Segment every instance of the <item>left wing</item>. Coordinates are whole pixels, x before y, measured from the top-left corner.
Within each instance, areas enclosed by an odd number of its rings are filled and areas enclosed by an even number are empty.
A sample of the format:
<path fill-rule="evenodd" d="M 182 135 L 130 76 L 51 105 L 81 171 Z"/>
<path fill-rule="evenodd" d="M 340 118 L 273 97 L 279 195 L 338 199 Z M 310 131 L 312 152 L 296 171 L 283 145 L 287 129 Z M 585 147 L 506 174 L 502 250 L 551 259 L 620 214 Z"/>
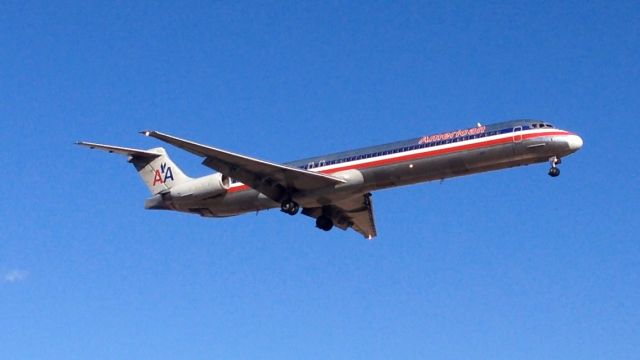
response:
<path fill-rule="evenodd" d="M 265 161 L 189 141 L 155 131 L 143 131 L 142 134 L 153 137 L 205 158 L 203 164 L 232 178 L 236 179 L 262 193 L 271 199 L 278 202 L 282 201 L 286 196 L 299 191 L 303 191 L 334 187 L 347 181 L 332 176 Z"/>
<path fill-rule="evenodd" d="M 373 212 L 373 208 L 371 198 L 371 193 L 357 196 L 344 200 L 339 201 L 323 207 L 305 208 L 302 210 L 302 214 L 315 218 L 322 215 L 329 216 L 332 220 L 335 226 L 343 230 L 351 227 L 366 238 L 371 239 L 377 236 Z"/>

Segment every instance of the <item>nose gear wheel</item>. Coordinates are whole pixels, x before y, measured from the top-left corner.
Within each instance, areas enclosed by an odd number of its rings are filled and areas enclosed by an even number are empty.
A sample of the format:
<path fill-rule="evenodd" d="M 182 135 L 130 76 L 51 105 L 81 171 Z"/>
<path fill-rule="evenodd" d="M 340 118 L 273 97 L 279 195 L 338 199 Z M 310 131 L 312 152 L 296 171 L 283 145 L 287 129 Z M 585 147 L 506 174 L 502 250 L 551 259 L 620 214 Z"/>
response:
<path fill-rule="evenodd" d="M 561 163 L 561 159 L 555 156 L 549 159 L 551 166 L 550 171 L 549 169 L 548 175 L 552 177 L 556 177 L 560 175 L 560 169 L 556 166 Z"/>

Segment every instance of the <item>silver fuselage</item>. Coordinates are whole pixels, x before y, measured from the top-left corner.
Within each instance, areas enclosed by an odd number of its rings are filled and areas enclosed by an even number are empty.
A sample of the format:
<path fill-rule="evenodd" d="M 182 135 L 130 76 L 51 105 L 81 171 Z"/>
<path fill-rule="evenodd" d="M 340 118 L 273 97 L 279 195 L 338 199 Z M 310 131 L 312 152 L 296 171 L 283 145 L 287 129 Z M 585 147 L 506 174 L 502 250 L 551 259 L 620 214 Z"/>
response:
<path fill-rule="evenodd" d="M 549 161 L 553 157 L 561 158 L 578 150 L 583 145 L 580 137 L 570 132 L 558 129 L 534 120 L 523 120 L 484 126 L 481 133 L 472 128 L 373 147 L 332 154 L 291 162 L 286 165 L 316 172 L 321 172 L 346 180 L 345 184 L 311 192 L 293 192 L 290 197 L 303 208 L 323 206 L 350 197 L 381 189 L 412 184 Z M 162 199 L 166 208 L 213 217 L 222 217 L 280 207 L 278 202 L 239 182 L 233 182 L 225 193 L 208 198 L 181 198 L 168 196 Z"/>

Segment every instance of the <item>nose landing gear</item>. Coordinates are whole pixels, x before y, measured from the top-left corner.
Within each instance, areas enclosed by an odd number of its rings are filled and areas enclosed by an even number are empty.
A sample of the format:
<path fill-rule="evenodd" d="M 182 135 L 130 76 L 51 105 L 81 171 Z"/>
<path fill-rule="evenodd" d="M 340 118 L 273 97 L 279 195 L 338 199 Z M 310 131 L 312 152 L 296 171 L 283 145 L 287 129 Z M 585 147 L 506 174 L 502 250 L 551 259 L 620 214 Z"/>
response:
<path fill-rule="evenodd" d="M 549 169 L 548 175 L 552 177 L 556 177 L 560 175 L 560 169 L 556 166 L 561 163 L 561 159 L 555 156 L 549 159 L 551 166 L 550 171 Z"/>

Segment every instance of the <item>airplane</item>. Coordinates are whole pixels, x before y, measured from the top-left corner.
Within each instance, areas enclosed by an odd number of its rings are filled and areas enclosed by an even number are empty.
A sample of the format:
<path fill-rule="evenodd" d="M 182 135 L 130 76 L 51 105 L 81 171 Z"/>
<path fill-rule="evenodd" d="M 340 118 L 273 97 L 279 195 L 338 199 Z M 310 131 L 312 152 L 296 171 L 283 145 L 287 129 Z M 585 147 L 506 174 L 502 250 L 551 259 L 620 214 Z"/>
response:
<path fill-rule="evenodd" d="M 145 150 L 80 141 L 78 145 L 127 156 L 129 162 L 134 166 L 152 194 L 145 202 L 145 209 L 170 210 L 196 214 L 206 217 L 225 217 L 276 208 L 289 215 L 300 213 L 315 219 L 317 228 L 328 231 L 335 227 L 345 230 L 351 228 L 370 240 L 377 236 L 371 191 L 549 161 L 550 165 L 549 175 L 556 178 L 560 173 L 558 166 L 562 158 L 579 150 L 583 144 L 582 138 L 574 133 L 556 128 L 548 122 L 537 120 L 515 120 L 488 125 L 477 124 L 472 127 L 375 146 L 314 157 L 281 164 L 250 157 L 150 130 L 141 132 L 144 136 L 152 137 L 192 153 L 203 158 L 202 164 L 218 172 L 203 177 L 190 178 L 170 159 L 165 149 L 161 147 Z"/>

